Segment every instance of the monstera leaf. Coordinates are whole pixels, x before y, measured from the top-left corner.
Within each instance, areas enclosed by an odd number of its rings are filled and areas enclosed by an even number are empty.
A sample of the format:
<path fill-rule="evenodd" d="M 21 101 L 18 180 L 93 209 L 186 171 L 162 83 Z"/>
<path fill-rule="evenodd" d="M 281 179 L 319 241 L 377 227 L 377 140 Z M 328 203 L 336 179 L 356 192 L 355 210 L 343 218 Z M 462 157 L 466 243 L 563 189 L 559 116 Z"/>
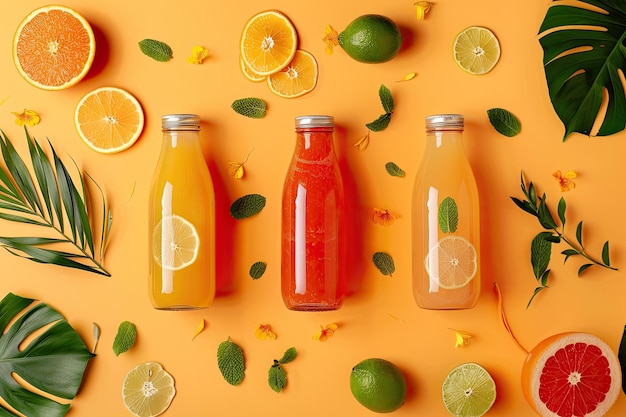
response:
<path fill-rule="evenodd" d="M 0 397 L 16 410 L 29 417 L 51 417 L 64 416 L 70 407 L 70 403 L 61 403 L 35 392 L 36 388 L 61 399 L 71 400 L 76 394 L 81 384 L 84 371 L 88 362 L 94 355 L 89 352 L 80 337 L 60 313 L 47 305 L 9 293 L 0 302 Z M 18 416 L 0 404 L 0 417 Z M 14 374 L 24 382 L 20 383 Z"/>
<path fill-rule="evenodd" d="M 597 135 L 604 136 L 622 131 L 626 124 L 626 100 L 620 74 L 626 70 L 626 49 L 624 45 L 624 39 L 626 35 L 626 0 L 581 0 L 576 2 L 569 0 L 556 0 L 551 3 L 539 32 L 541 45 L 544 51 L 544 66 L 550 96 L 554 109 L 565 126 L 564 142 L 573 131 L 589 135 L 602 106 L 603 90 L 608 94 L 608 105 Z"/>

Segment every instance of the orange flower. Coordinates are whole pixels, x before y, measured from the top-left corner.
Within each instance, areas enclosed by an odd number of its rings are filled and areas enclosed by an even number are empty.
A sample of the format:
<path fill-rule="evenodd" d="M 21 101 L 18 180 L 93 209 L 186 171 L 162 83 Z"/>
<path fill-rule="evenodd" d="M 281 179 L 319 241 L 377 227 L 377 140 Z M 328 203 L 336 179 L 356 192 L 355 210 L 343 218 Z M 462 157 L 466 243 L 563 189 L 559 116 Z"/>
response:
<path fill-rule="evenodd" d="M 268 324 L 258 324 L 255 330 L 255 337 L 261 340 L 275 340 L 277 337 L 275 333 L 271 330 L 271 326 Z"/>
<path fill-rule="evenodd" d="M 29 126 L 33 126 L 37 125 L 40 121 L 40 117 L 37 111 L 24 109 L 23 113 L 12 112 L 16 117 L 15 123 L 21 126 L 27 125 Z"/>
<path fill-rule="evenodd" d="M 334 51 L 333 52 L 334 47 L 339 46 L 338 37 L 338 32 L 329 25 L 327 25 L 325 31 L 325 35 L 322 39 L 326 45 L 325 51 L 327 55 L 332 55 Z"/>
<path fill-rule="evenodd" d="M 560 188 L 562 192 L 569 191 L 577 185 L 571 180 L 577 177 L 577 175 L 573 170 L 568 171 L 563 174 L 559 169 L 552 174 L 559 184 Z"/>
<path fill-rule="evenodd" d="M 334 335 L 334 332 L 338 329 L 338 325 L 333 323 L 332 324 L 328 324 L 325 326 L 320 326 L 320 331 L 317 332 L 313 337 L 314 340 L 319 340 L 320 342 L 324 342 Z"/>
<path fill-rule="evenodd" d="M 399 216 L 393 213 L 388 210 L 382 210 L 374 207 L 374 211 L 372 219 L 375 224 L 379 224 L 386 227 L 390 226 L 396 221 Z"/>

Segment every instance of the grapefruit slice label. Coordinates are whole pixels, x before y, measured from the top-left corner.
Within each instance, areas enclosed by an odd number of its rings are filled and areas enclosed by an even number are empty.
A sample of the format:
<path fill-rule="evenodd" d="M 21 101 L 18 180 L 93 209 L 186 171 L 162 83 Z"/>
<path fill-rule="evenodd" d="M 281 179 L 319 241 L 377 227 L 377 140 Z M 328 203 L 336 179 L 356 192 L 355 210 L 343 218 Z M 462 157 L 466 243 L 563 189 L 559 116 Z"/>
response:
<path fill-rule="evenodd" d="M 549 410 L 561 417 L 584 416 L 594 411 L 600 403 L 604 401 L 611 387 L 612 378 L 609 362 L 599 347 L 582 343 L 572 343 L 556 351 L 554 355 L 547 359 L 540 378 L 539 397 Z"/>

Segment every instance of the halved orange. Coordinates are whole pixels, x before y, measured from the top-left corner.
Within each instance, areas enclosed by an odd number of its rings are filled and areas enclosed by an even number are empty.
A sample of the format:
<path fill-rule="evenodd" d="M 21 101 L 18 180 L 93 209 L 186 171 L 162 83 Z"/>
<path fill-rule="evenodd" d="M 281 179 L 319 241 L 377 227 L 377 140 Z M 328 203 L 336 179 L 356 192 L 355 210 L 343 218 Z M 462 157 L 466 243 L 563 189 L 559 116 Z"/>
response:
<path fill-rule="evenodd" d="M 240 54 L 245 63 L 251 71 L 262 77 L 279 71 L 289 64 L 294 57 L 298 41 L 296 29 L 290 20 L 281 12 L 269 10 L 257 14 L 250 18 L 244 27 L 240 41 Z"/>
<path fill-rule="evenodd" d="M 260 82 L 265 81 L 266 77 L 266 76 L 256 74 L 250 69 L 241 56 L 240 57 L 239 59 L 240 69 L 245 78 L 253 82 Z"/>
<path fill-rule="evenodd" d="M 39 8 L 30 13 L 19 25 L 13 38 L 13 59 L 18 71 L 28 82 L 37 87 L 47 90 L 61 90 L 72 86 L 79 82 L 87 73 L 92 65 L 95 54 L 95 39 L 93 31 L 86 19 L 73 9 L 58 5 L 52 5 Z"/>
<path fill-rule="evenodd" d="M 301 96 L 313 90 L 316 86 L 318 75 L 318 65 L 313 55 L 306 51 L 302 50 L 297 50 L 293 60 L 282 70 L 267 77 L 267 82 L 269 87 L 272 92 L 282 97 L 289 98 L 293 98 Z"/>
<path fill-rule="evenodd" d="M 100 87 L 86 94 L 79 102 L 75 111 L 75 124 L 81 138 L 89 147 L 98 152 L 108 154 L 122 151 L 134 144 L 139 137 L 144 127 L 144 115 L 142 107 L 136 98 L 126 91 L 116 87 Z"/>

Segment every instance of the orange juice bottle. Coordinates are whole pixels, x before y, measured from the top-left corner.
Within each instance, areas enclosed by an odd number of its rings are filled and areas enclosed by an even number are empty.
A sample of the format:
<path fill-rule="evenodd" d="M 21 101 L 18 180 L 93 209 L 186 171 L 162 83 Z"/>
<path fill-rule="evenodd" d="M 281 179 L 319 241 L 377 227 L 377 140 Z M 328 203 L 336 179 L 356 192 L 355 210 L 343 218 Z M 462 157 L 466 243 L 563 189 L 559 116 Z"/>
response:
<path fill-rule="evenodd" d="M 286 307 L 292 310 L 313 311 L 334 310 L 341 307 L 344 297 L 344 216 L 343 210 L 344 205 L 343 182 L 334 149 L 333 140 L 334 120 L 332 116 L 313 115 L 296 117 L 296 143 L 292 161 L 284 185 L 282 201 L 282 236 L 281 283 L 282 297 Z"/>
<path fill-rule="evenodd" d="M 198 116 L 191 114 L 171 114 L 162 117 L 163 142 L 152 184 L 149 203 L 149 293 L 153 306 L 158 309 L 171 310 L 185 310 L 205 308 L 211 304 L 215 295 L 215 208 L 213 184 L 203 154 L 199 139 L 200 121 Z"/>
<path fill-rule="evenodd" d="M 480 267 L 480 244 L 479 201 L 477 187 L 473 173 L 465 153 L 462 135 L 464 127 L 464 117 L 457 114 L 442 114 L 426 117 L 426 146 L 414 186 L 412 214 L 413 222 L 412 232 L 413 248 L 413 291 L 415 300 L 420 307 L 428 309 L 460 309 L 474 307 L 478 300 L 481 286 Z"/>

